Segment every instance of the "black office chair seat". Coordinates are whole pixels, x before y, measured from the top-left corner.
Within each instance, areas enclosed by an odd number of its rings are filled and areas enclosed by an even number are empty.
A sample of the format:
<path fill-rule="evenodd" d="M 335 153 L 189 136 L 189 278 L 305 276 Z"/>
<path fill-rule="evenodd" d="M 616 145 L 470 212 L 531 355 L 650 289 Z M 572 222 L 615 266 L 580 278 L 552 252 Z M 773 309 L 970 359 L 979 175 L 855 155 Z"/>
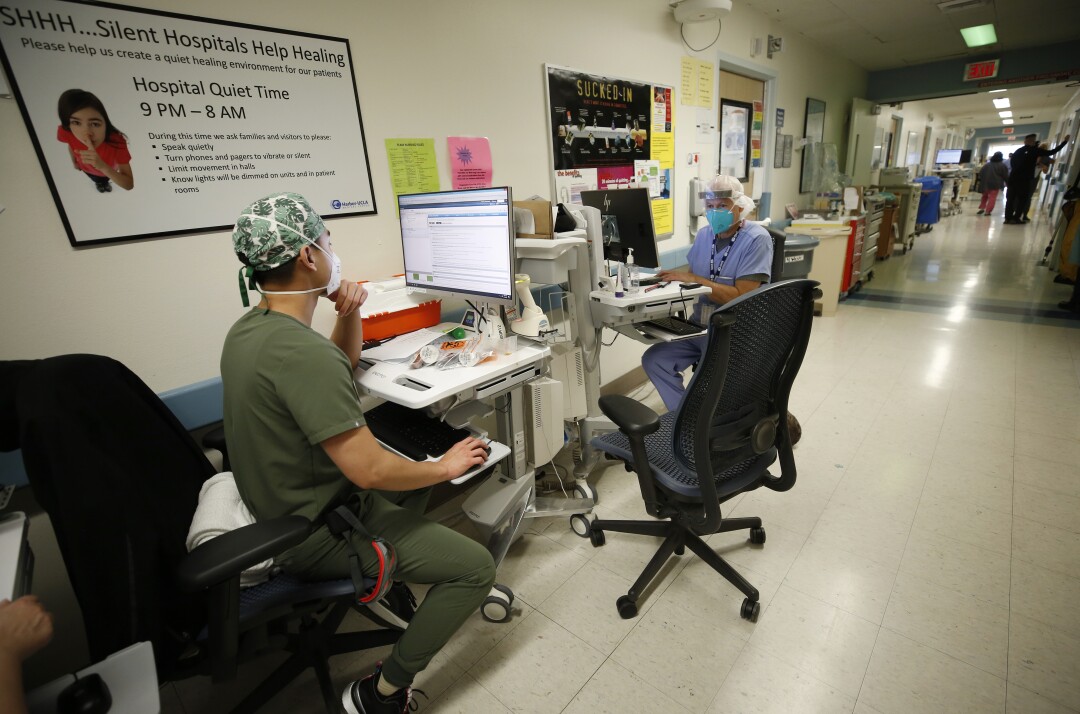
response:
<path fill-rule="evenodd" d="M 304 581 L 291 575 L 279 573 L 263 583 L 241 590 L 238 602 L 238 629 L 242 631 L 257 621 L 279 616 L 282 611 L 295 610 L 307 603 L 324 603 L 337 600 L 354 594 L 354 586 L 350 578 L 321 581 Z M 205 641 L 209 633 L 208 627 L 204 627 L 197 637 L 198 641 Z M 364 583 L 367 588 L 375 587 L 375 579 L 365 578 Z"/>
<path fill-rule="evenodd" d="M 677 412 L 668 412 L 660 417 L 660 428 L 655 432 L 644 437 L 650 467 L 657 483 L 671 493 L 690 498 L 700 499 L 702 495 L 698 483 L 699 476 L 684 469 L 678 464 L 672 446 Z M 746 459 L 717 474 L 715 481 L 717 493 L 720 497 L 740 492 L 761 475 L 777 459 L 777 450 L 773 448 L 761 454 Z M 620 431 L 614 431 L 592 440 L 593 446 L 632 466 L 634 462 L 629 436 Z"/>
<path fill-rule="evenodd" d="M 333 599 L 355 592 L 350 578 L 322 581 L 308 582 L 283 573 L 270 578 L 267 582 L 242 590 L 239 601 L 239 617 L 241 626 L 250 619 L 259 616 L 267 610 L 281 606 L 292 606 L 299 602 Z M 372 588 L 375 584 L 375 580 L 365 579 L 365 585 Z"/>

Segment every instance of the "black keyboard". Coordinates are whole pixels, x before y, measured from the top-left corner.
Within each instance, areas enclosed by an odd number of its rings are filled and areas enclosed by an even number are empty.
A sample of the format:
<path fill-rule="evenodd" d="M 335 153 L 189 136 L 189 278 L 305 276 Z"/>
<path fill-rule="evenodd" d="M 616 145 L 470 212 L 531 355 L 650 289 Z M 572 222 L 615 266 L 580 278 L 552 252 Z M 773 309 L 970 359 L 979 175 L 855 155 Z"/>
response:
<path fill-rule="evenodd" d="M 673 317 L 660 318 L 644 322 L 642 324 L 656 328 L 678 336 L 683 336 L 694 335 L 702 333 L 706 328 L 699 324 L 682 318 L 671 316 Z"/>
<path fill-rule="evenodd" d="M 415 461 L 425 461 L 429 456 L 440 457 L 456 443 L 471 435 L 467 430 L 454 428 L 439 420 L 428 417 L 421 412 L 391 402 L 387 402 L 364 413 L 368 426 L 378 440 Z"/>
<path fill-rule="evenodd" d="M 639 281 L 639 285 L 644 286 L 649 286 L 654 285 L 662 281 L 660 277 L 657 273 L 656 275 L 643 276 Z"/>

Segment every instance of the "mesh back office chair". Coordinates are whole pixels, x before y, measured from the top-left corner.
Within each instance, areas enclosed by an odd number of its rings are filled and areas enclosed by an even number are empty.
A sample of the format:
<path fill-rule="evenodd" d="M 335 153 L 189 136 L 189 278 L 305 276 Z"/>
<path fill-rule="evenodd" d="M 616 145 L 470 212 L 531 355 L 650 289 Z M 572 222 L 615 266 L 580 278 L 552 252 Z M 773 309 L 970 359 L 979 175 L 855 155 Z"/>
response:
<path fill-rule="evenodd" d="M 351 579 L 304 583 L 284 574 L 241 592 L 238 579 L 244 569 L 304 541 L 312 526 L 304 517 L 292 516 L 252 524 L 214 539 L 187 554 L 184 542 L 202 484 L 214 470 L 175 416 L 139 378 L 113 359 L 89 355 L 72 355 L 42 360 L 0 364 L 0 427 L 17 430 L 16 439 L 6 432 L 0 442 L 7 449 L 20 447 L 34 494 L 51 518 L 71 582 L 82 610 L 92 657 L 96 661 L 136 641 L 151 640 L 160 677 L 165 680 L 208 674 L 217 682 L 234 679 L 240 662 L 276 649 L 292 655 L 235 709 L 253 712 L 309 666 L 315 670 L 327 712 L 339 712 L 339 697 L 330 680 L 327 658 L 331 655 L 393 644 L 401 633 L 396 628 L 337 634 L 342 619 L 357 604 Z"/>
<path fill-rule="evenodd" d="M 745 594 L 741 616 L 756 622 L 759 592 L 703 541 L 701 536 L 750 528 L 750 542 L 759 545 L 766 541 L 760 518 L 722 518 L 721 504 L 736 495 L 762 486 L 784 492 L 795 484 L 796 472 L 786 419 L 789 394 L 807 347 L 811 330 L 815 281 L 793 280 L 763 286 L 722 306 L 711 315 L 705 354 L 690 383 L 680 408 L 661 417 L 642 404 L 620 394 L 601 397 L 600 408 L 620 429 L 592 440 L 593 446 L 621 460 L 636 473 L 647 513 L 660 521 L 595 520 L 591 523 L 590 538 L 595 547 L 604 545 L 606 531 L 664 537 L 663 543 L 627 594 L 616 601 L 622 618 L 635 617 L 640 595 L 672 554 L 683 554 L 686 546 Z M 779 458 L 781 474 L 773 477 L 767 469 Z"/>

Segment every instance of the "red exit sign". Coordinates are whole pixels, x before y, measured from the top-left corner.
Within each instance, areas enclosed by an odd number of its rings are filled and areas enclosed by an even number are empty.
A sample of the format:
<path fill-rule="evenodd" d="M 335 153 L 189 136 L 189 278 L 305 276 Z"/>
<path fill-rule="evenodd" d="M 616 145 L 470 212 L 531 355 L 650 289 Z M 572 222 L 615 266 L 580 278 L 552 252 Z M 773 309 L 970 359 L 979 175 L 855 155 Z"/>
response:
<path fill-rule="evenodd" d="M 1000 62 L 999 59 L 966 64 L 964 72 L 964 81 L 973 81 L 993 78 L 997 76 Z"/>
<path fill-rule="evenodd" d="M 1002 129 L 1002 134 L 1005 135 L 1013 134 L 1015 130 L 1015 127 L 1006 127 Z"/>

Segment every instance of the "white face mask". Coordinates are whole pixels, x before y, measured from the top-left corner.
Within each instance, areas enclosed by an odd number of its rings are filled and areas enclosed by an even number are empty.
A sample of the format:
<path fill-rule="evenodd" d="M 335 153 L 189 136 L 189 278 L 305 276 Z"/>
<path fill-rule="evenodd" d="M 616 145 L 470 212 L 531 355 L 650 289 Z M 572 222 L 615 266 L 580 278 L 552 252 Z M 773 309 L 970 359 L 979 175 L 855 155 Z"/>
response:
<path fill-rule="evenodd" d="M 326 255 L 331 261 L 331 273 L 327 285 L 322 288 L 315 288 L 306 290 L 286 291 L 271 291 L 259 289 L 259 292 L 265 295 L 300 294 L 323 292 L 329 297 L 337 292 L 340 286 L 342 269 L 340 260 L 336 253 L 329 253 L 315 242 L 311 242 L 311 245 Z"/>
<path fill-rule="evenodd" d="M 340 258 L 334 253 L 328 253 L 316 244 L 312 244 L 329 257 L 332 263 L 329 281 L 325 289 L 326 295 L 329 296 L 333 295 L 338 291 L 341 281 L 341 274 L 342 270 Z"/>

